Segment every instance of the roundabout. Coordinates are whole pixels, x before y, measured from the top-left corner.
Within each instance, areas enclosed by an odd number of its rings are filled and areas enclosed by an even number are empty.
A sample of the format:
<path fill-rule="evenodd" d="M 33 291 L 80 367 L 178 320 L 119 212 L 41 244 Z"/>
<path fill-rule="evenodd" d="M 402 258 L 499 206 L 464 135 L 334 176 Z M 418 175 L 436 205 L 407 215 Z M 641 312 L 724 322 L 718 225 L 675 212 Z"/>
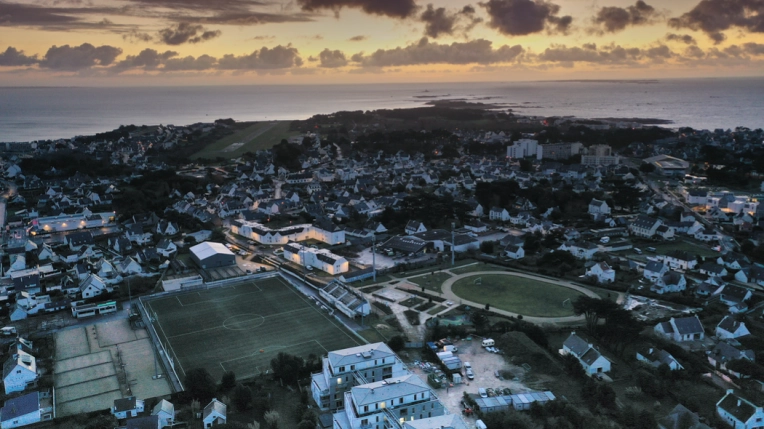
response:
<path fill-rule="evenodd" d="M 455 276 L 442 283 L 443 295 L 464 304 L 479 307 L 489 304 L 491 310 L 501 314 L 515 316 L 522 315 L 524 319 L 536 323 L 557 323 L 580 322 L 584 317 L 574 315 L 572 302 L 581 296 L 599 297 L 596 293 L 586 288 L 562 281 L 541 278 L 521 273 L 492 271 L 479 271 Z"/>

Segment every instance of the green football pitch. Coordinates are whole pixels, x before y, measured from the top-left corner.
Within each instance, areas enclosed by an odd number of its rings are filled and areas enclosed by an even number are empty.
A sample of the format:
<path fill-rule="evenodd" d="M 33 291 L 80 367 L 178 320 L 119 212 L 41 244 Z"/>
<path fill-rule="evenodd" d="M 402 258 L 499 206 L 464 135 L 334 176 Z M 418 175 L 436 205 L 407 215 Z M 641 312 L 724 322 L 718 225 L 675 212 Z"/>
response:
<path fill-rule="evenodd" d="M 330 315 L 279 277 L 205 290 L 196 291 L 150 300 L 145 303 L 161 342 L 174 362 L 177 374 L 183 380 L 186 371 L 197 368 L 206 368 L 215 380 L 220 380 L 224 371 L 233 371 L 238 379 L 245 379 L 270 370 L 270 362 L 280 351 L 305 358 L 310 354 L 325 355 L 328 351 L 361 345 L 361 341 Z"/>

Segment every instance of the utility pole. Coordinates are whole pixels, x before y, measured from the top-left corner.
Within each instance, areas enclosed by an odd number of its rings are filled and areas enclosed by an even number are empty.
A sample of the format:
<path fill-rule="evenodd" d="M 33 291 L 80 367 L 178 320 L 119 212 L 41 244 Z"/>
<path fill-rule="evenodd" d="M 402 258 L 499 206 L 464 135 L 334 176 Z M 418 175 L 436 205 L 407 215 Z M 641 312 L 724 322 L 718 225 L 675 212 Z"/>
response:
<path fill-rule="evenodd" d="M 376 274 L 375 255 L 375 242 L 376 240 L 375 235 L 372 235 L 372 260 L 373 276 L 373 280 L 376 281 Z"/>
<path fill-rule="evenodd" d="M 452 248 L 451 261 L 451 265 L 454 266 L 455 262 L 455 222 L 452 222 L 452 244 L 451 242 Z"/>

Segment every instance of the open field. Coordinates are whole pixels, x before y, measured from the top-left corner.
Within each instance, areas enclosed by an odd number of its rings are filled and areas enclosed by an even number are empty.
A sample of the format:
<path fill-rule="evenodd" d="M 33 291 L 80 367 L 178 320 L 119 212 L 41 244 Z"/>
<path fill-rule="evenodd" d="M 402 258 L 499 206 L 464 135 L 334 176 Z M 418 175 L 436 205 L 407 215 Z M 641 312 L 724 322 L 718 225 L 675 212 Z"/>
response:
<path fill-rule="evenodd" d="M 215 380 L 220 380 L 224 371 L 233 371 L 238 379 L 248 378 L 270 369 L 270 361 L 280 352 L 306 357 L 310 354 L 322 355 L 331 350 L 346 348 L 361 344 L 361 340 L 348 331 L 336 320 L 290 286 L 279 277 L 237 284 L 231 286 L 171 296 L 148 301 L 147 308 L 154 319 L 154 326 L 175 364 L 177 372 L 182 381 L 187 370 L 206 367 Z"/>
<path fill-rule="evenodd" d="M 428 274 L 423 276 L 419 276 L 412 278 L 407 279 L 407 281 L 420 287 L 440 293 L 442 290 L 441 286 L 443 282 L 452 277 L 450 274 L 443 272 L 438 272 L 432 275 Z"/>
<path fill-rule="evenodd" d="M 645 253 L 642 254 L 649 256 L 651 252 L 645 252 L 646 247 L 655 247 L 658 254 L 662 254 L 677 250 L 689 252 L 689 253 L 703 257 L 717 257 L 721 254 L 712 250 L 705 245 L 685 241 L 682 239 L 675 240 L 677 241 L 656 243 L 652 245 L 643 245 L 642 251 Z"/>
<path fill-rule="evenodd" d="M 257 122 L 249 124 L 249 126 L 206 146 L 203 150 L 193 155 L 192 158 L 214 158 L 218 157 L 229 158 L 236 158 L 249 151 L 253 152 L 258 150 L 269 149 L 280 142 L 283 139 L 287 139 L 299 134 L 298 132 L 289 131 L 290 121 L 271 121 L 269 122 Z"/>
<path fill-rule="evenodd" d="M 505 271 L 507 268 L 491 264 L 485 264 L 480 262 L 472 265 L 465 266 L 460 268 L 456 268 L 449 270 L 453 273 L 458 275 L 481 271 L 491 271 L 489 270 Z"/>
<path fill-rule="evenodd" d="M 582 294 L 576 290 L 538 280 L 498 274 L 470 276 L 456 281 L 452 287 L 452 291 L 458 296 L 467 300 L 483 304 L 489 303 L 491 307 L 523 315 L 542 317 L 561 317 L 574 315 L 571 304 L 563 307 L 562 302 L 568 299 L 574 300 Z M 482 284 L 474 284 L 478 278 L 482 278 Z"/>

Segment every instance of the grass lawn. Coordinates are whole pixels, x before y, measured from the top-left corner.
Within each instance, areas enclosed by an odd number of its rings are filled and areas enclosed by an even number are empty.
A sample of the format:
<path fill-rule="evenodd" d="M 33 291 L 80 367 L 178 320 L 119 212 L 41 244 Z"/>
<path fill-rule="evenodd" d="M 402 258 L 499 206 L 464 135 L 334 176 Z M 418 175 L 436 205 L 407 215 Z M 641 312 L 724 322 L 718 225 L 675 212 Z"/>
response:
<path fill-rule="evenodd" d="M 505 267 L 498 266 L 491 264 L 487 264 L 480 262 L 476 263 L 476 264 L 450 270 L 453 273 L 458 275 L 481 271 L 506 271 Z"/>
<path fill-rule="evenodd" d="M 408 282 L 418 285 L 420 287 L 440 293 L 442 290 L 441 285 L 448 279 L 452 277 L 449 273 L 439 272 L 432 275 L 429 274 L 408 279 Z"/>
<path fill-rule="evenodd" d="M 400 302 L 399 303 L 399 304 L 409 308 L 414 307 L 425 302 L 424 299 L 418 298 L 409 298 L 405 300 Z"/>
<path fill-rule="evenodd" d="M 382 342 L 386 342 L 388 340 L 375 330 L 370 328 L 356 332 L 360 335 L 370 343 Z"/>
<path fill-rule="evenodd" d="M 488 303 L 494 308 L 529 316 L 548 317 L 561 317 L 573 315 L 572 306 L 563 308 L 562 303 L 567 299 L 574 300 L 583 294 L 572 289 L 541 281 L 508 275 L 490 274 L 478 276 L 471 276 L 457 281 L 452 288 L 453 292 L 459 297 L 482 304 Z M 478 277 L 482 278 L 482 284 L 476 286 L 474 282 Z"/>
<path fill-rule="evenodd" d="M 194 158 L 214 158 L 218 157 L 229 158 L 236 158 L 249 151 L 253 152 L 258 150 L 269 149 L 280 142 L 283 139 L 292 137 L 299 134 L 299 132 L 289 131 L 290 121 L 270 121 L 268 122 L 253 122 L 248 126 L 207 146 L 202 150 L 191 157 Z"/>
<path fill-rule="evenodd" d="M 215 380 L 219 380 L 224 371 L 233 371 L 238 379 L 245 379 L 256 375 L 270 368 L 270 362 L 280 351 L 305 358 L 311 353 L 322 355 L 328 351 L 356 346 L 363 342 L 337 321 L 279 278 L 271 278 L 260 281 L 240 283 L 230 286 L 186 293 L 151 300 L 146 303 L 147 309 L 155 318 L 154 326 L 162 342 L 175 362 L 178 375 L 183 379 L 187 370 L 198 368 L 206 368 Z"/>
<path fill-rule="evenodd" d="M 433 315 L 434 315 L 444 310 L 446 307 L 439 305 L 427 311 L 428 314 Z"/>
<path fill-rule="evenodd" d="M 381 275 L 377 274 L 377 280 L 375 281 L 371 278 L 362 281 L 354 282 L 351 284 L 353 287 L 360 288 L 374 284 L 387 282 L 393 279 L 388 275 Z"/>
<path fill-rule="evenodd" d="M 654 244 L 651 246 L 647 244 L 643 244 L 641 249 L 645 255 L 650 255 L 650 252 L 645 252 L 645 247 L 656 247 L 656 254 L 661 254 L 676 250 L 685 251 L 703 257 L 717 257 L 721 254 L 712 250 L 707 246 L 703 244 L 697 244 L 685 241 L 682 239 L 677 239 L 676 241 L 670 242 L 663 242 Z"/>

